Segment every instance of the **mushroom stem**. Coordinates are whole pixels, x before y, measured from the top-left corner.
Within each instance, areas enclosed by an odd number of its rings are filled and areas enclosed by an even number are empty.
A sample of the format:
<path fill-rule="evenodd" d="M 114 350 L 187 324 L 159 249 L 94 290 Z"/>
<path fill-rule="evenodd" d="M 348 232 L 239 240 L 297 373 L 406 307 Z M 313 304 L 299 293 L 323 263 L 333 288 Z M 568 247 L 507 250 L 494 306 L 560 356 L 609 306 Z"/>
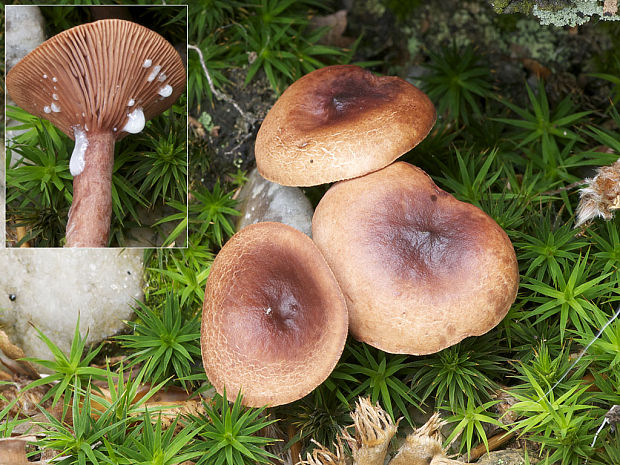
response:
<path fill-rule="evenodd" d="M 73 200 L 69 213 L 66 231 L 66 247 L 107 247 L 110 226 L 112 207 L 111 189 L 114 160 L 114 148 L 115 138 L 112 133 L 100 133 L 88 134 L 88 145 L 86 149 L 84 170 L 73 179 Z"/>

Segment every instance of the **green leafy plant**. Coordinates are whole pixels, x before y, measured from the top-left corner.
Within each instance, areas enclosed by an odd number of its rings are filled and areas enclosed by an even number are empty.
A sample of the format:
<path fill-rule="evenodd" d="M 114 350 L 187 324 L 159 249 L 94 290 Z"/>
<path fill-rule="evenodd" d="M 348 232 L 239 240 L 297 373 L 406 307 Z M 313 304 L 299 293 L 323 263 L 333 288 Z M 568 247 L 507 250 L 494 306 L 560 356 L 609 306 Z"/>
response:
<path fill-rule="evenodd" d="M 582 332 L 587 323 L 593 323 L 591 315 L 601 312 L 593 301 L 596 297 L 607 296 L 616 288 L 616 282 L 604 282 L 612 273 L 608 273 L 591 278 L 591 268 L 588 264 L 588 253 L 586 256 L 577 260 L 572 269 L 567 266 L 561 273 L 554 275 L 555 281 L 551 284 L 529 277 L 522 287 L 535 291 L 537 295 L 530 297 L 529 301 L 539 305 L 523 314 L 526 318 L 536 317 L 538 322 L 559 315 L 560 325 L 560 337 L 564 340 L 564 334 L 569 322 L 578 330 Z"/>
<path fill-rule="evenodd" d="M 590 228 L 590 232 L 596 252 L 593 254 L 595 258 L 594 264 L 599 266 L 599 272 L 604 273 L 613 272 L 616 280 L 620 280 L 620 216 L 613 221 L 607 222 L 597 228 L 599 232 L 595 231 L 594 228 Z"/>
<path fill-rule="evenodd" d="M 591 113 L 587 111 L 573 113 L 574 107 L 570 97 L 566 97 L 553 110 L 549 105 L 543 81 L 539 79 L 536 95 L 527 83 L 525 87 L 531 104 L 531 112 L 503 99 L 501 102 L 521 118 L 519 119 L 496 118 L 496 120 L 517 128 L 517 132 L 513 140 L 518 141 L 519 147 L 535 142 L 544 148 L 557 141 L 582 140 L 571 128 Z"/>
<path fill-rule="evenodd" d="M 608 318 L 603 312 L 593 314 L 594 321 L 592 325 L 587 325 L 583 331 L 575 331 L 575 336 L 578 343 L 585 347 L 590 341 L 594 341 L 589 350 L 589 358 L 591 363 L 594 364 L 598 373 L 612 376 L 617 375 L 620 379 L 620 320 L 616 319 L 604 329 L 600 337 L 595 340 L 595 336 L 598 331 L 595 332 L 594 328 L 602 328 L 605 324 Z"/>
<path fill-rule="evenodd" d="M 522 360 L 515 365 L 518 373 L 513 376 L 522 382 L 513 388 L 518 391 L 524 390 L 530 392 L 529 381 L 530 377 L 534 378 L 540 386 L 548 390 L 556 386 L 567 372 L 571 366 L 571 362 L 569 358 L 570 350 L 565 346 L 557 353 L 549 347 L 550 345 L 547 341 L 543 340 L 536 347 L 532 349 L 532 358 L 526 362 Z M 579 377 L 585 372 L 586 366 L 581 365 L 574 371 L 569 379 L 565 379 L 558 387 L 561 389 L 566 389 L 581 381 Z"/>
<path fill-rule="evenodd" d="M 34 141 L 35 145 L 24 143 L 9 144 L 7 152 L 9 167 L 16 153 L 19 157 L 19 162 L 15 169 L 7 171 L 7 185 L 26 192 L 37 192 L 45 202 L 51 203 L 53 198 L 60 196 L 71 201 L 71 176 L 69 172 L 66 139 L 53 126 L 41 124 L 34 126 L 33 130 L 37 133 Z M 22 112 L 14 108 L 11 117 L 21 117 Z M 10 202 L 17 198 L 17 193 L 13 192 L 6 200 Z M 21 206 L 26 202 L 34 202 L 33 198 L 29 196 L 22 201 Z M 57 153 L 62 163 L 58 164 Z"/>
<path fill-rule="evenodd" d="M 513 425 L 520 435 L 527 435 L 531 439 L 541 444 L 541 453 L 548 451 L 548 463 L 560 463 L 570 465 L 582 464 L 584 460 L 592 455 L 591 443 L 594 435 L 593 428 L 595 419 L 601 417 L 601 410 L 588 404 L 587 386 L 578 383 L 556 398 L 554 391 L 547 392 L 536 380 L 533 374 L 528 370 L 523 368 L 529 382 L 530 393 L 522 394 L 513 390 L 512 394 L 519 402 L 512 406 L 511 410 L 523 417 Z"/>
<path fill-rule="evenodd" d="M 514 141 L 514 146 L 526 149 L 531 161 L 538 170 L 544 173 L 546 179 L 573 182 L 577 179 L 569 173 L 570 168 L 593 163 L 594 157 L 587 158 L 587 153 L 575 151 L 574 144 L 585 141 L 573 129 L 589 115 L 589 111 L 574 112 L 574 106 L 569 95 L 554 108 L 550 107 L 543 82 L 539 81 L 536 94 L 526 83 L 526 89 L 532 110 L 524 109 L 504 99 L 500 101 L 521 118 L 520 119 L 498 118 L 493 119 L 515 128 L 514 133 L 507 135 L 510 141 Z"/>
<path fill-rule="evenodd" d="M 213 187 L 212 192 L 207 189 L 201 189 L 191 193 L 197 202 L 190 203 L 189 209 L 191 218 L 189 223 L 194 223 L 201 234 L 206 235 L 214 245 L 221 246 L 225 236 L 230 236 L 234 234 L 234 228 L 229 219 L 229 216 L 237 216 L 241 213 L 235 209 L 237 202 L 232 198 L 233 192 L 227 192 L 223 189 L 218 181 Z"/>
<path fill-rule="evenodd" d="M 163 431 L 160 414 L 154 426 L 149 412 L 147 408 L 140 425 L 136 429 L 136 434 L 129 435 L 127 441 L 118 448 L 119 454 L 122 458 L 117 462 L 124 465 L 139 464 L 176 465 L 199 456 L 202 452 L 190 449 L 191 440 L 200 432 L 200 428 L 196 428 L 194 424 L 185 424 L 179 432 L 175 432 L 177 424 L 176 417 L 167 429 Z"/>
<path fill-rule="evenodd" d="M 470 46 L 460 49 L 454 44 L 440 53 L 427 52 L 430 58 L 429 62 L 423 65 L 428 73 L 420 77 L 423 89 L 428 95 L 432 101 L 438 103 L 438 113 L 459 123 L 468 124 L 472 115 L 480 119 L 482 112 L 481 107 L 485 100 L 491 96 L 491 89 L 490 70 L 481 63 L 480 57 L 475 48 Z"/>
<path fill-rule="evenodd" d="M 145 404 L 163 388 L 166 381 L 155 385 L 151 383 L 145 393 L 144 380 L 148 373 L 144 366 L 135 376 L 130 372 L 126 372 L 122 363 L 114 373 L 108 365 L 106 369 L 106 379 L 107 383 L 106 394 L 92 393 L 91 398 L 93 402 L 92 410 L 96 412 L 107 412 L 112 411 L 115 420 L 126 420 L 117 424 L 118 428 L 113 428 L 107 435 L 107 439 L 117 443 L 123 443 L 127 435 L 126 423 L 132 419 L 138 418 L 146 412 Z M 158 410 L 151 407 L 151 413 Z"/>
<path fill-rule="evenodd" d="M 411 373 L 414 365 L 405 355 L 394 355 L 372 348 L 365 343 L 353 344 L 350 340 L 345 349 L 344 361 L 339 363 L 330 377 L 344 395 L 339 395 L 340 399 L 345 401 L 348 408 L 360 396 L 369 395 L 373 404 L 380 400 L 385 409 L 395 421 L 401 414 L 413 427 L 413 423 L 407 405 L 419 406 L 419 400 L 402 380 Z"/>
<path fill-rule="evenodd" d="M 449 169 L 444 170 L 446 175 L 440 179 L 440 182 L 459 199 L 477 205 L 494 184 L 502 173 L 502 169 L 490 170 L 496 158 L 497 150 L 492 150 L 488 154 L 484 153 L 480 156 L 468 150 L 463 157 L 458 149 L 455 149 L 458 166 L 458 170 L 454 175 L 450 174 L 453 171 Z"/>
<path fill-rule="evenodd" d="M 475 435 L 478 441 L 482 441 L 488 451 L 489 447 L 486 433 L 482 424 L 486 423 L 504 428 L 503 424 L 495 418 L 495 415 L 489 412 L 488 409 L 500 401 L 490 401 L 477 406 L 473 403 L 471 398 L 468 398 L 466 408 L 457 407 L 455 414 L 445 420 L 449 423 L 457 423 L 445 441 L 446 445 L 452 443 L 461 433 L 461 440 L 459 450 L 461 453 L 466 448 L 468 457 L 471 450 L 473 441 Z"/>
<path fill-rule="evenodd" d="M 26 358 L 25 360 L 42 365 L 52 373 L 48 376 L 34 381 L 26 386 L 25 390 L 48 384 L 52 386 L 41 399 L 41 403 L 53 396 L 52 406 L 57 404 L 61 397 L 65 395 L 64 401 L 65 405 L 69 405 L 71 389 L 75 386 L 76 380 L 80 382 L 78 386 L 88 384 L 91 379 L 105 379 L 106 371 L 99 368 L 88 366 L 101 349 L 101 345 L 95 349 L 86 351 L 86 337 L 82 338 L 79 329 L 79 319 L 78 317 L 72 341 L 69 356 L 65 355 L 59 347 L 36 327 L 34 327 L 40 338 L 46 345 L 52 354 L 54 360 L 49 360 L 33 357 Z"/>
<path fill-rule="evenodd" d="M 29 420 L 25 417 L 20 419 L 19 412 L 13 417 L 11 417 L 11 412 L 17 403 L 18 399 L 19 398 L 15 397 L 9 401 L 9 400 L 0 393 L 0 402 L 3 407 L 0 411 L 0 438 L 6 438 L 11 437 L 14 429 L 21 424 L 25 423 Z M 6 381 L 0 381 L 0 389 L 4 386 L 8 386 L 13 383 Z"/>
<path fill-rule="evenodd" d="M 176 294 L 171 293 L 166 296 L 163 305 L 161 315 L 140 301 L 134 309 L 139 321 L 135 323 L 130 323 L 133 327 L 133 334 L 116 336 L 124 348 L 133 350 L 130 356 L 132 366 L 140 363 L 144 363 L 145 376 L 150 382 L 157 383 L 173 375 L 185 386 L 185 382 L 181 378 L 191 374 L 191 367 L 195 357 L 200 357 L 200 348 L 198 343 L 200 339 L 200 323 L 195 316 L 183 322 L 180 299 Z"/>
<path fill-rule="evenodd" d="M 146 150 L 142 152 L 135 170 L 135 176 L 141 180 L 140 187 L 141 194 L 149 194 L 149 202 L 152 206 L 158 202 L 162 203 L 168 200 L 174 200 L 186 202 L 187 186 L 187 158 L 184 132 L 174 132 L 170 130 L 176 126 L 173 120 L 169 127 L 151 127 L 145 134 L 143 139 L 145 147 L 152 147 L 152 150 Z"/>
<path fill-rule="evenodd" d="M 447 406 L 454 412 L 458 406 L 462 411 L 467 408 L 465 400 L 469 398 L 473 400 L 476 405 L 481 405 L 490 400 L 491 392 L 499 387 L 494 380 L 509 370 L 505 366 L 506 358 L 498 354 L 497 346 L 498 342 L 488 334 L 477 338 L 470 338 L 437 353 L 411 363 L 412 371 L 411 384 L 414 392 L 419 395 L 423 402 L 430 398 L 434 400 L 436 406 Z"/>
<path fill-rule="evenodd" d="M 540 281 L 546 276 L 554 278 L 562 274 L 562 270 L 566 268 L 568 263 L 575 261 L 578 257 L 578 251 L 588 245 L 587 241 L 575 237 L 572 226 L 567 223 L 555 228 L 551 216 L 548 212 L 536 212 L 537 217 L 542 219 L 537 226 L 533 234 L 519 233 L 519 241 L 515 244 L 519 251 L 519 260 L 526 265 L 525 276 L 531 276 Z"/>
<path fill-rule="evenodd" d="M 79 378 L 76 378 L 70 421 L 60 421 L 45 409 L 40 409 L 48 422 L 38 423 L 46 432 L 45 436 L 37 443 L 41 448 L 58 451 L 55 463 L 62 465 L 84 465 L 88 463 L 94 465 L 109 463 L 106 458 L 106 454 L 96 447 L 110 430 L 124 423 L 126 419 L 114 421 L 114 409 L 109 409 L 96 415 L 92 412 L 90 385 L 84 393 L 81 392 Z"/>
<path fill-rule="evenodd" d="M 263 69 L 272 87 L 278 94 L 283 91 L 287 83 L 291 83 L 306 73 L 324 65 L 318 57 L 326 55 L 338 55 L 342 58 L 345 54 L 336 48 L 316 43 L 327 32 L 324 28 L 310 32 L 305 30 L 309 21 L 305 14 L 303 7 L 311 6 L 320 8 L 324 7 L 320 2 L 313 0 L 256 0 L 251 3 L 251 9 L 246 21 L 239 25 L 239 30 L 248 50 L 256 54 L 249 66 L 245 82 L 249 83 L 256 74 L 259 69 Z"/>
<path fill-rule="evenodd" d="M 270 463 L 270 459 L 279 459 L 274 455 L 263 448 L 276 440 L 255 435 L 259 431 L 278 420 L 263 418 L 264 408 L 257 409 L 242 407 L 242 395 L 239 394 L 231 408 L 224 391 L 223 396 L 216 395 L 212 404 L 203 403 L 207 416 L 196 417 L 190 416 L 192 422 L 201 428 L 198 439 L 194 447 L 201 456 L 196 465 L 210 464 L 243 465 L 251 461 L 255 463 Z"/>
<path fill-rule="evenodd" d="M 200 305 L 204 298 L 204 290 L 214 256 L 202 242 L 198 239 L 194 240 L 195 236 L 191 236 L 188 248 L 159 255 L 156 265 L 147 268 L 151 276 L 155 277 L 158 286 L 153 286 L 155 294 L 164 294 L 170 292 L 174 292 L 180 295 L 181 305 L 185 305 L 189 302 Z"/>

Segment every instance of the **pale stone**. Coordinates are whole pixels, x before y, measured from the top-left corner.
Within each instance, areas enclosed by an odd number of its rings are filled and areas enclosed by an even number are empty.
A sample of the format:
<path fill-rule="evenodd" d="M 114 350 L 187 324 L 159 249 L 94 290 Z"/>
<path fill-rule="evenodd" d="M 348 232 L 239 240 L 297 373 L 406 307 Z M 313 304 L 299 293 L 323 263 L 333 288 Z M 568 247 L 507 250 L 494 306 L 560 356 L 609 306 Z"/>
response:
<path fill-rule="evenodd" d="M 42 15 L 38 6 L 16 5 L 7 5 L 5 8 L 5 44 L 6 72 L 8 73 L 12 67 L 26 55 L 37 47 L 46 40 L 45 33 L 45 24 Z M 7 131 L 7 139 L 12 139 L 25 131 Z M 6 127 L 14 126 L 21 123 L 9 119 L 6 122 Z M 6 105 L 16 106 L 7 94 Z M 15 152 L 12 160 L 14 165 L 20 157 Z"/>
<path fill-rule="evenodd" d="M 5 193 L 5 177 L 6 155 L 4 144 L 0 148 L 0 249 L 5 248 L 6 244 L 6 201 L 4 193 Z"/>
<path fill-rule="evenodd" d="M 142 299 L 143 252 L 139 250 L 97 249 L 5 249 L 0 252 L 0 325 L 7 333 L 12 342 L 21 347 L 28 356 L 51 358 L 51 353 L 39 338 L 31 322 L 64 351 L 68 353 L 78 317 L 80 317 L 80 332 L 84 337 L 88 330 L 88 342 L 95 343 L 124 329 L 123 320 L 130 320 L 137 300 Z"/>
<path fill-rule="evenodd" d="M 45 40 L 44 26 L 44 20 L 38 7 L 36 6 L 14 5 L 8 5 L 5 7 L 6 19 L 6 68 L 7 72 L 20 60 L 28 53 L 33 50 Z"/>
<path fill-rule="evenodd" d="M 313 210 L 311 204 L 300 188 L 283 186 L 266 180 L 254 169 L 248 178 L 247 182 L 242 189 L 239 196 L 241 214 L 237 219 L 237 231 L 248 225 L 267 221 L 280 222 L 291 226 L 311 237 L 311 229 Z"/>

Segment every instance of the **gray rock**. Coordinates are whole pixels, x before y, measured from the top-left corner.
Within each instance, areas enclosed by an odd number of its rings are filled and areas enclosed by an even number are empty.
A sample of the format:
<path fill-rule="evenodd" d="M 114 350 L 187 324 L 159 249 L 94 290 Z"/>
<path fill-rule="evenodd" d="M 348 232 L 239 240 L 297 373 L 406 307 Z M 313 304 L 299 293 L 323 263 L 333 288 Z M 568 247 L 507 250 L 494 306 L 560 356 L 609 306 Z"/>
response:
<path fill-rule="evenodd" d="M 78 315 L 80 318 L 80 332 L 84 336 L 88 330 L 88 342 L 94 343 L 116 333 L 125 327 L 123 321 L 132 317 L 136 299 L 142 299 L 142 281 L 143 263 L 141 250 L 97 249 L 5 249 L 0 252 L 0 308 L 0 324 L 13 343 L 21 347 L 28 356 L 51 358 L 51 354 L 30 323 L 34 324 L 63 350 L 68 354 Z"/>
<path fill-rule="evenodd" d="M 476 463 L 479 465 L 524 465 L 526 462 L 524 456 L 524 451 L 520 449 L 505 449 L 507 450 L 492 451 L 482 456 Z M 529 458 L 531 464 L 538 463 L 538 460 L 531 455 L 530 453 Z"/>
<path fill-rule="evenodd" d="M 6 245 L 6 202 L 5 195 L 0 194 L 0 249 L 3 249 Z M 0 192 L 5 194 L 5 169 L 6 163 L 5 148 L 3 143 L 0 149 Z"/>
<path fill-rule="evenodd" d="M 6 22 L 6 70 L 7 72 L 20 60 L 28 53 L 45 41 L 44 25 L 44 21 L 38 6 L 10 5 L 5 6 Z"/>
<path fill-rule="evenodd" d="M 7 5 L 5 8 L 5 46 L 6 72 L 8 73 L 12 67 L 26 55 L 38 46 L 45 41 L 45 23 L 38 6 L 15 5 Z M 12 139 L 24 131 L 9 131 L 7 133 L 7 139 Z M 7 128 L 20 124 L 13 120 L 7 118 L 6 125 Z M 6 105 L 16 106 L 7 94 Z M 14 152 L 13 164 L 17 163 L 19 156 Z"/>
<path fill-rule="evenodd" d="M 280 222 L 291 226 L 311 237 L 311 229 L 313 210 L 310 202 L 299 188 L 283 186 L 266 180 L 254 169 L 250 175 L 247 182 L 242 189 L 239 196 L 241 214 L 238 218 L 236 226 L 238 230 L 250 224 L 267 221 Z"/>

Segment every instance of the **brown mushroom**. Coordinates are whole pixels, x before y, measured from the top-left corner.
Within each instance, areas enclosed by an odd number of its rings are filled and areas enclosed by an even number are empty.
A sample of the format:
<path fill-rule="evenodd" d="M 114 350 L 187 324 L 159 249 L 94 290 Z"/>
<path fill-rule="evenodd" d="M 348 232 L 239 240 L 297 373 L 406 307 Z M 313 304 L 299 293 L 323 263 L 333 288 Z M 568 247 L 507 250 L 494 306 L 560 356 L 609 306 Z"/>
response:
<path fill-rule="evenodd" d="M 266 179 L 283 185 L 308 186 L 356 177 L 383 168 L 423 140 L 434 124 L 436 116 L 433 104 L 423 92 L 400 78 L 389 76 L 379 77 L 355 65 L 339 65 L 322 68 L 312 72 L 293 83 L 280 97 L 265 117 L 256 138 L 255 153 L 258 170 Z"/>
<path fill-rule="evenodd" d="M 346 298 L 350 319 L 350 331 L 354 337 L 387 352 L 419 355 L 437 352 L 470 336 L 486 333 L 504 318 L 516 296 L 519 277 L 515 252 L 507 235 L 494 220 L 477 207 L 460 201 L 436 186 L 428 175 L 418 168 L 402 161 L 383 169 L 359 178 L 340 182 L 332 186 L 317 206 L 313 219 L 313 238 L 335 275 Z"/>
<path fill-rule="evenodd" d="M 176 50 L 160 35 L 142 26 L 128 21 L 114 19 L 97 21 L 71 28 L 47 40 L 16 64 L 7 75 L 6 83 L 9 94 L 18 105 L 34 115 L 47 119 L 76 142 L 70 163 L 70 170 L 73 177 L 73 202 L 70 210 L 66 233 L 66 247 L 101 247 L 107 245 L 112 208 L 111 185 L 115 142 L 130 133 L 140 132 L 146 121 L 156 116 L 172 105 L 184 90 L 186 78 L 183 64 Z"/>
<path fill-rule="evenodd" d="M 236 395 L 240 391 L 243 396 L 243 403 L 250 406 L 279 405 L 297 400 L 309 393 L 329 376 L 342 353 L 347 333 L 348 318 L 344 298 L 330 269 L 311 239 L 292 227 L 280 223 L 264 222 L 246 227 L 232 237 L 221 250 L 212 265 L 206 288 L 202 319 L 201 344 L 203 363 L 208 378 L 217 391 Z"/>

